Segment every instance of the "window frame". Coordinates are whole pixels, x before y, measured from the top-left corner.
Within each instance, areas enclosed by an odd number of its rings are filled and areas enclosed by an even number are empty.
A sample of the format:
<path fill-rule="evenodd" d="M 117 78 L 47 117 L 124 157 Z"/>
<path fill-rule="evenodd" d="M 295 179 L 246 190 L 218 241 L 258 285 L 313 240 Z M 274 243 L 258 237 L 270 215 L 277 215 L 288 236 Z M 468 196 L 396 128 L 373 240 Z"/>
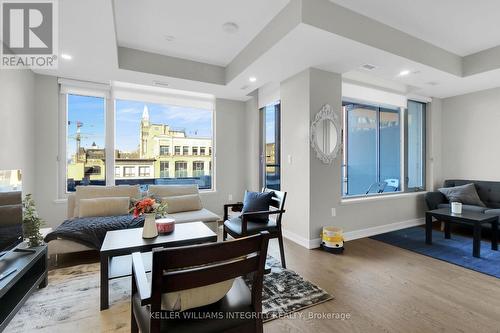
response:
<path fill-rule="evenodd" d="M 404 136 L 404 162 L 405 160 L 404 169 L 404 178 L 405 192 L 419 192 L 426 191 L 427 185 L 427 181 L 426 177 L 427 173 L 427 132 L 427 103 L 415 100 L 408 99 L 408 103 L 412 102 L 421 104 L 423 108 L 422 119 L 422 172 L 421 176 L 423 185 L 422 187 L 408 187 L 409 180 L 408 169 L 408 142 L 409 144 L 408 135 L 408 106 L 405 110 L 404 127 L 405 131 Z"/>
<path fill-rule="evenodd" d="M 217 135 L 216 120 L 216 108 L 215 97 L 211 95 L 186 92 L 185 97 L 181 92 L 177 94 L 163 92 L 164 88 L 160 92 L 153 89 L 147 91 L 133 90 L 127 91 L 127 95 L 120 95 L 122 87 L 128 84 L 118 82 L 113 85 L 99 83 L 79 81 L 60 78 L 58 82 L 59 86 L 59 105 L 58 120 L 59 136 L 57 161 L 58 165 L 58 199 L 65 200 L 72 192 L 67 191 L 67 151 L 68 129 L 67 125 L 68 113 L 68 94 L 84 96 L 103 98 L 105 114 L 104 120 L 105 138 L 104 150 L 106 156 L 113 156 L 113 158 L 105 158 L 105 180 L 106 186 L 115 186 L 115 160 L 114 156 L 115 142 L 115 134 L 116 100 L 120 99 L 140 101 L 146 103 L 154 103 L 175 106 L 194 107 L 211 111 L 211 148 L 213 152 L 210 162 L 211 188 L 207 189 L 200 189 L 200 192 L 217 192 L 216 171 L 216 139 Z M 170 155 L 175 155 L 175 152 L 169 149 Z M 162 97 L 167 95 L 170 100 Z M 171 166 L 169 162 L 169 171 Z"/>
<path fill-rule="evenodd" d="M 427 103 L 410 99 L 408 99 L 406 107 L 402 107 L 392 106 L 394 109 L 399 108 L 400 127 L 401 131 L 400 138 L 401 138 L 400 149 L 400 190 L 395 192 L 371 193 L 365 194 L 345 195 L 344 192 L 348 181 L 344 178 L 347 167 L 347 147 L 348 143 L 347 124 L 347 111 L 342 106 L 342 135 L 343 159 L 341 171 L 341 199 L 344 200 L 368 198 L 388 196 L 399 195 L 409 193 L 425 192 L 427 187 L 427 181 L 426 177 L 427 163 L 426 153 L 427 143 Z M 423 143 L 422 162 L 422 171 L 423 187 L 409 188 L 407 184 L 408 182 L 408 101 L 420 103 L 424 106 L 422 118 L 423 131 L 422 136 Z M 358 104 L 380 108 L 392 108 L 391 106 L 374 103 L 368 101 L 358 100 L 352 100 L 348 98 L 343 98 L 342 103 L 349 103 Z M 377 120 L 377 155 L 380 153 L 379 140 L 380 130 L 379 117 L 380 109 L 379 109 L 376 116 Z M 379 172 L 378 167 L 377 165 L 377 172 Z"/>

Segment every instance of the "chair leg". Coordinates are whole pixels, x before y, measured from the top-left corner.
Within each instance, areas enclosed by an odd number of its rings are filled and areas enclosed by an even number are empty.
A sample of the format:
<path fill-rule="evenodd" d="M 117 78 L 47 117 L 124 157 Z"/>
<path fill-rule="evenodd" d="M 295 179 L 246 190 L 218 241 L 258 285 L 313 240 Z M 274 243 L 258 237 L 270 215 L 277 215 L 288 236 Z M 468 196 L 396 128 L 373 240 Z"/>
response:
<path fill-rule="evenodd" d="M 139 331 L 139 330 L 133 311 L 133 304 L 131 307 L 131 333 L 138 333 Z"/>
<path fill-rule="evenodd" d="M 286 268 L 285 255 L 284 250 L 283 237 L 281 231 L 281 229 L 278 238 L 279 246 L 280 250 L 280 254 L 282 266 L 284 268 Z"/>
<path fill-rule="evenodd" d="M 223 227 L 223 236 L 222 240 L 225 241 L 227 238 L 227 232 L 224 226 Z"/>

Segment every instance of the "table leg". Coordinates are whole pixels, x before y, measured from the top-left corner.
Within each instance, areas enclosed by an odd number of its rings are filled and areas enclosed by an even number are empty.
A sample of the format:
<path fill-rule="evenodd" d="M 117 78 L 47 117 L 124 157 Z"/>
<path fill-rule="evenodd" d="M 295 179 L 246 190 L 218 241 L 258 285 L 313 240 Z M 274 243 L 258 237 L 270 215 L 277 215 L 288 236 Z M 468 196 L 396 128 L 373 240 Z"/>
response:
<path fill-rule="evenodd" d="M 498 249 L 498 225 L 499 223 L 497 219 L 496 221 L 495 221 L 491 223 L 492 227 L 491 244 L 491 249 L 497 251 Z"/>
<path fill-rule="evenodd" d="M 450 227 L 450 223 L 449 221 L 445 221 L 444 224 L 444 229 L 445 239 L 449 239 L 451 238 Z"/>
<path fill-rule="evenodd" d="M 479 258 L 480 256 L 481 235 L 481 225 L 480 223 L 476 223 L 474 224 L 473 241 L 473 256 Z"/>
<path fill-rule="evenodd" d="M 432 215 L 427 213 L 426 214 L 426 227 L 425 225 L 426 231 L 426 244 L 432 245 Z"/>
<path fill-rule="evenodd" d="M 100 309 L 101 311 L 109 308 L 109 284 L 108 286 L 109 281 L 108 277 L 109 277 L 109 256 L 101 256 L 100 261 Z"/>

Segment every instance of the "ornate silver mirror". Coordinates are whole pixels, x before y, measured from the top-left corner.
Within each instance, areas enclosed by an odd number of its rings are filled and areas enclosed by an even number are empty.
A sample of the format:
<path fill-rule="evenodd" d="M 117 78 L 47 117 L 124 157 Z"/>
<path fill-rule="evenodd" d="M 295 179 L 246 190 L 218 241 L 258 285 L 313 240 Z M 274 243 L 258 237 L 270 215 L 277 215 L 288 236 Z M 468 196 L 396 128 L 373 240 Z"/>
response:
<path fill-rule="evenodd" d="M 329 104 L 325 104 L 322 108 L 316 115 L 311 127 L 310 136 L 312 146 L 316 152 L 318 158 L 325 164 L 331 164 L 336 157 L 340 148 L 341 140 L 341 134 L 339 122 L 337 115 Z"/>

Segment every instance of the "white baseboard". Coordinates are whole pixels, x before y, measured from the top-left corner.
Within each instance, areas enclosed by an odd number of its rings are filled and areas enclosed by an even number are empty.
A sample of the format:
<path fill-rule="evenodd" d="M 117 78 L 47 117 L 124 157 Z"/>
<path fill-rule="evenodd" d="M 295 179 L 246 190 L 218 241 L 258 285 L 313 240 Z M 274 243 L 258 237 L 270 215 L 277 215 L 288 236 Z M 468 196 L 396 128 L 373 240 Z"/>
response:
<path fill-rule="evenodd" d="M 349 241 L 357 239 L 369 237 L 380 234 L 407 228 L 424 224 L 425 220 L 422 218 L 420 219 L 415 219 L 393 223 L 374 227 L 346 232 L 344 233 L 344 237 L 345 241 Z M 283 230 L 283 236 L 288 239 L 308 249 L 312 249 L 320 247 L 321 242 L 321 238 L 309 239 L 303 237 L 289 231 Z"/>
<path fill-rule="evenodd" d="M 311 249 L 319 247 L 319 242 L 317 246 L 314 244 L 315 240 L 310 240 L 304 237 L 298 235 L 292 232 L 286 230 L 282 230 L 283 234 L 283 238 L 284 237 L 308 249 Z"/>

